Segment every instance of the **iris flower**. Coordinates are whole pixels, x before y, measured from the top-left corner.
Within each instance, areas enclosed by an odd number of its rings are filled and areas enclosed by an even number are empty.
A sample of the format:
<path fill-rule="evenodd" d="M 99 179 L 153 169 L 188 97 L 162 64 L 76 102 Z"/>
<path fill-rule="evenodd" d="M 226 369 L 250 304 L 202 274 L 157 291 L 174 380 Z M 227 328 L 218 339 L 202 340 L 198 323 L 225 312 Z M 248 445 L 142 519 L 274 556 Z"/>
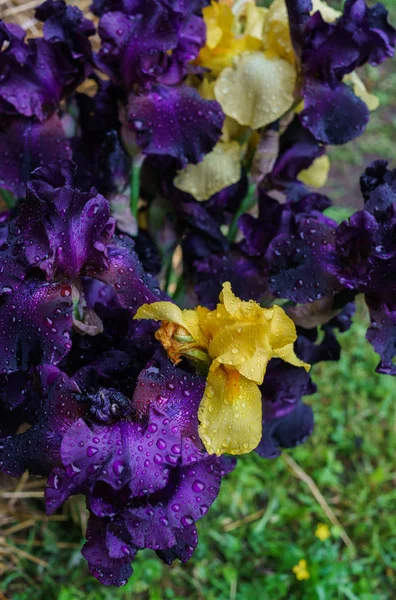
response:
<path fill-rule="evenodd" d="M 298 358 L 294 352 L 293 345 L 297 337 L 294 323 L 278 305 L 265 310 L 253 301 L 242 301 L 232 293 L 230 282 L 225 282 L 216 309 L 212 311 L 203 307 L 198 307 L 194 310 L 182 310 L 171 302 L 157 302 L 141 306 L 135 315 L 135 319 L 153 319 L 163 322 L 155 335 L 167 351 L 171 360 L 176 364 L 185 356 L 203 373 L 207 375 L 205 389 L 198 413 L 200 423 L 199 434 L 208 452 L 220 455 L 226 452 L 232 454 L 242 454 L 250 452 L 259 444 L 262 434 L 262 401 L 259 387 L 263 382 L 268 362 L 275 356 L 293 365 L 309 370 L 309 366 Z"/>

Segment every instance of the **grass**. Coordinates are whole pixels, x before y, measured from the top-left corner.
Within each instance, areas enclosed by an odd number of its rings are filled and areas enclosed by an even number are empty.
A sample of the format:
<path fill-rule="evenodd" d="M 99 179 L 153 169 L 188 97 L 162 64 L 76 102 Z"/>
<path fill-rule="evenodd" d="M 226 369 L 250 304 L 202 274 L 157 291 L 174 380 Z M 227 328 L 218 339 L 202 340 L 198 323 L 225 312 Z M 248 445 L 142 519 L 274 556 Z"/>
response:
<path fill-rule="evenodd" d="M 66 600 L 127 600 L 197 599 L 214 600 L 298 599 L 315 600 L 391 600 L 396 584 L 396 518 L 394 512 L 396 497 L 394 464 L 396 415 L 394 380 L 374 373 L 378 359 L 365 338 L 366 320 L 359 314 L 351 330 L 340 337 L 343 352 L 341 361 L 315 366 L 313 376 L 319 391 L 308 400 L 315 408 L 316 426 L 314 434 L 306 444 L 287 453 L 311 477 L 352 541 L 355 548 L 347 547 L 340 537 L 340 528 L 331 524 L 306 484 L 298 478 L 285 457 L 273 461 L 263 460 L 253 454 L 240 459 L 236 469 L 223 484 L 220 495 L 206 519 L 199 523 L 200 543 L 192 560 L 186 565 L 165 566 L 149 551 L 141 552 L 135 562 L 135 573 L 126 587 L 119 590 L 102 588 L 88 573 L 78 548 L 81 541 L 81 530 L 71 517 L 65 522 L 43 522 L 29 528 L 27 543 L 19 547 L 47 562 L 47 568 L 24 558 L 0 583 L 0 590 L 11 600 L 49 599 Z M 310 578 L 299 582 L 291 570 L 301 558 L 307 561 Z M 314 534 L 318 523 L 329 523 L 331 537 L 322 543 Z M 64 549 L 58 546 L 60 541 L 73 547 Z M 42 507 L 42 500 L 36 500 L 37 511 Z M 11 535 L 7 541 L 16 544 Z"/>

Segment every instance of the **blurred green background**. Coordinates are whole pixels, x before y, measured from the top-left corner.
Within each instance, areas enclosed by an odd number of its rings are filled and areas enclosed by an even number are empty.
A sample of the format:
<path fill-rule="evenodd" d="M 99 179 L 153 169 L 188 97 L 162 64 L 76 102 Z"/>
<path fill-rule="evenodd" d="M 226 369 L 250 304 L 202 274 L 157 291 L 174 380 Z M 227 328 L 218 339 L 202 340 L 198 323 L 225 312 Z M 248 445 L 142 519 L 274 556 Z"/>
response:
<path fill-rule="evenodd" d="M 219 497 L 206 518 L 198 524 L 200 543 L 191 561 L 186 565 L 165 566 L 151 551 L 140 552 L 134 563 L 135 572 L 127 586 L 119 590 L 103 588 L 88 574 L 85 561 L 80 554 L 85 517 L 82 501 L 75 501 L 66 507 L 63 521 L 44 520 L 42 499 L 28 501 L 36 523 L 8 537 L 9 528 L 0 530 L 0 570 L 4 567 L 0 583 L 0 600 L 54 600 L 183 600 L 187 599 L 210 600 L 337 600 L 390 600 L 396 597 L 396 474 L 395 469 L 396 433 L 396 385 L 392 378 L 375 374 L 378 358 L 366 340 L 367 314 L 360 302 L 353 328 L 339 337 L 343 352 L 340 362 L 314 366 L 313 375 L 319 391 L 307 400 L 315 408 L 316 430 L 307 443 L 274 461 L 263 460 L 253 454 L 241 458 L 235 471 L 224 481 Z M 378 69 L 367 67 L 362 74 L 368 88 L 380 97 L 381 107 L 372 117 L 365 135 L 344 147 L 330 149 L 332 168 L 327 190 L 339 206 L 360 207 L 359 175 L 373 158 L 394 159 L 396 144 L 395 61 L 389 61 Z M 298 580 L 293 569 L 301 560 L 305 560 L 309 579 Z M 19 549 L 17 564 L 7 563 L 6 543 Z M 329 537 L 322 542 L 316 535 L 318 524 L 328 525 Z M 385 4 L 396 23 L 396 0 L 385 0 Z M 41 566 L 31 561 L 30 554 L 42 561 Z M 337 209 L 334 216 L 342 218 L 343 210 Z M 338 9 L 342 2 L 330 2 Z M 20 551 L 29 553 L 25 559 Z"/>

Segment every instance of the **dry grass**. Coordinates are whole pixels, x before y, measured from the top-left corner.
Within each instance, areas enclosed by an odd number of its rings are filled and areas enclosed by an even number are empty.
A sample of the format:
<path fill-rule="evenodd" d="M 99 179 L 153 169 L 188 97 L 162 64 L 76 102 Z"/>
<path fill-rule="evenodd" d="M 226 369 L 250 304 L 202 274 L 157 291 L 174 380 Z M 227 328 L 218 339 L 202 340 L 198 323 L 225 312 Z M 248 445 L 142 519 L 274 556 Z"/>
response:
<path fill-rule="evenodd" d="M 0 474 L 0 579 L 12 570 L 18 569 L 22 558 L 40 567 L 47 568 L 48 563 L 36 555 L 35 548 L 43 547 L 46 529 L 52 522 L 64 522 L 71 521 L 80 527 L 83 536 L 86 528 L 87 514 L 81 498 L 77 497 L 66 503 L 62 514 L 47 516 L 45 512 L 44 496 L 45 480 L 30 477 L 26 472 L 19 480 Z M 76 549 L 81 545 L 58 541 L 56 544 L 59 549 Z M 34 535 L 32 540 L 31 532 L 34 527 Z"/>
<path fill-rule="evenodd" d="M 0 0 L 0 19 L 3 19 L 8 22 L 13 22 L 21 26 L 26 31 L 28 36 L 38 36 L 41 32 L 41 23 L 36 20 L 34 16 L 36 7 L 42 4 L 43 0 Z M 95 17 L 88 11 L 92 0 L 68 0 L 68 3 L 77 6 L 86 13 L 88 17 L 94 19 Z"/>

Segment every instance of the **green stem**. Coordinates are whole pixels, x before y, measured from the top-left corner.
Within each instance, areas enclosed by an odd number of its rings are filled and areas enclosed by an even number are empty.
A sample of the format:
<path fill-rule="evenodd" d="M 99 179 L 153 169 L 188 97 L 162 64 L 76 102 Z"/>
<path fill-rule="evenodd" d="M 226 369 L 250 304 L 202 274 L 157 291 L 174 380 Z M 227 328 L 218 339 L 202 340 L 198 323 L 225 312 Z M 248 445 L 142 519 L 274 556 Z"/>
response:
<path fill-rule="evenodd" d="M 227 236 L 228 240 L 232 243 L 234 241 L 238 231 L 238 221 L 240 216 L 250 210 L 254 205 L 256 201 L 256 184 L 250 184 L 249 188 L 248 193 L 242 202 L 239 208 L 236 212 L 231 223 Z"/>
<path fill-rule="evenodd" d="M 142 165 L 143 165 L 144 157 L 143 155 L 138 155 L 133 158 L 132 163 L 130 183 L 130 199 L 131 211 L 137 223 L 138 213 L 138 205 L 140 197 L 140 177 Z"/>
<path fill-rule="evenodd" d="M 15 207 L 16 202 L 14 196 L 8 191 L 4 189 L 0 189 L 0 194 L 4 201 L 8 209 L 10 209 L 10 210 Z"/>

